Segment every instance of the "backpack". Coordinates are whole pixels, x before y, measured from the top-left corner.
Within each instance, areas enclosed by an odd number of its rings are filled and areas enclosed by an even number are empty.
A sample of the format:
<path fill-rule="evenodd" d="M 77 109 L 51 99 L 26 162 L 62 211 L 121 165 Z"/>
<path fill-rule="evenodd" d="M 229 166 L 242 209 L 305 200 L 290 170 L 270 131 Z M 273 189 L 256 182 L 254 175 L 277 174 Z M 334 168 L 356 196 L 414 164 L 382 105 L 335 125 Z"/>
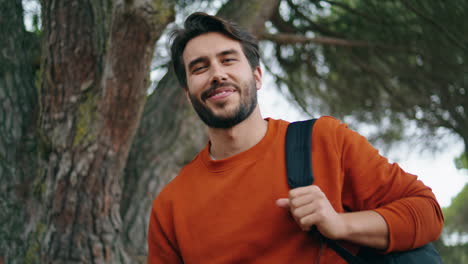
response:
<path fill-rule="evenodd" d="M 314 180 L 311 162 L 312 130 L 314 124 L 317 119 L 310 119 L 312 120 L 300 121 L 291 123 L 288 127 L 286 137 L 286 163 L 288 182 L 290 188 L 295 188 L 305 186 L 312 185 Z M 354 255 L 346 249 L 338 244 L 338 242 L 327 238 L 322 235 L 315 229 L 310 232 L 314 235 L 318 235 L 321 241 L 323 241 L 348 263 L 353 264 L 378 263 L 387 264 L 414 264 L 418 263 L 431 264 L 439 264 L 443 263 L 441 258 L 431 242 L 419 248 L 402 252 L 395 252 L 384 255 L 380 254 L 375 250 L 367 247 L 362 247 L 357 255 Z"/>

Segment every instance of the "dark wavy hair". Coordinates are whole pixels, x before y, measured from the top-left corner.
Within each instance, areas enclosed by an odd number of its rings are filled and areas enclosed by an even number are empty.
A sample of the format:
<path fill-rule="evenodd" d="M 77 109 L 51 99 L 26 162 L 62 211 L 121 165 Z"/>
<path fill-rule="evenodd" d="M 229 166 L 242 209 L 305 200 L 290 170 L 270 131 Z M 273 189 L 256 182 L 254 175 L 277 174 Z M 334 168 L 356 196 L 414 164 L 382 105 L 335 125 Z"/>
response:
<path fill-rule="evenodd" d="M 234 40 L 239 41 L 252 70 L 259 66 L 259 58 L 258 41 L 252 34 L 242 29 L 236 24 L 216 16 L 212 16 L 202 12 L 196 12 L 187 17 L 184 24 L 184 28 L 175 30 L 172 33 L 171 57 L 174 70 L 178 80 L 185 90 L 187 86 L 186 72 L 182 55 L 187 44 L 190 40 L 198 36 L 206 33 L 215 32 L 220 33 Z"/>

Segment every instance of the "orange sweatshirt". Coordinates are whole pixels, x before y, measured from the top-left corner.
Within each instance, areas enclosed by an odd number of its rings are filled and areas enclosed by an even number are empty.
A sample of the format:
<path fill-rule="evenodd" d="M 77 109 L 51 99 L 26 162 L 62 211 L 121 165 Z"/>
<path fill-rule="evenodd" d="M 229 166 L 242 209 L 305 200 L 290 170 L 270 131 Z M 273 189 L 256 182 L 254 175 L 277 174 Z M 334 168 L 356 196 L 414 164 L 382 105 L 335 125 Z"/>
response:
<path fill-rule="evenodd" d="M 148 264 L 161 264 L 184 263 L 188 264 L 205 263 L 215 264 L 222 263 L 314 263 L 320 255 L 320 263 L 347 263 L 326 246 L 321 250 L 317 239 L 300 229 L 288 211 L 275 205 L 276 199 L 288 197 L 288 188 L 285 164 L 285 136 L 288 123 L 281 120 L 268 119 L 268 130 L 263 139 L 251 149 L 226 159 L 214 161 L 210 159 L 207 145 L 162 191 L 154 201 L 151 213 L 148 237 L 149 254 Z M 405 172 L 396 164 L 390 164 L 368 143 L 366 139 L 332 117 L 322 117 L 315 124 L 313 131 L 312 160 L 315 182 L 326 195 L 337 212 L 369 210 L 374 210 L 383 216 L 389 228 L 389 246 L 386 252 L 415 248 L 438 238 L 444 221 L 441 210 L 431 190 L 414 176 Z"/>

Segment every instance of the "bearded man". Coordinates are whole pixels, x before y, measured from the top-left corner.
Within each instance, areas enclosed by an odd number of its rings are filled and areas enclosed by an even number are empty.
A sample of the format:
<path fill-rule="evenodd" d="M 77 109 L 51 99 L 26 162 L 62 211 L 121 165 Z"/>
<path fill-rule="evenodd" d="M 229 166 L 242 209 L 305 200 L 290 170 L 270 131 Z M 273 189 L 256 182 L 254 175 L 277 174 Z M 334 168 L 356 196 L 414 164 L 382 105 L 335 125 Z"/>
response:
<path fill-rule="evenodd" d="M 288 122 L 262 117 L 257 101 L 257 92 L 262 86 L 262 71 L 259 65 L 258 45 L 255 38 L 232 23 L 203 13 L 194 13 L 185 20 L 185 28 L 175 31 L 171 51 L 175 72 L 197 114 L 207 126 L 209 141 L 206 146 L 161 192 L 153 202 L 148 235 L 148 264 L 202 263 L 314 263 L 347 263 L 308 231 L 315 227 L 325 238 L 343 241 L 343 245 L 354 253 L 362 246 L 374 248 L 384 253 L 413 249 L 437 239 L 441 232 L 443 221 L 441 210 L 430 188 L 395 164 L 391 164 L 361 136 L 332 117 L 320 117 L 313 128 L 312 145 L 313 157 L 311 161 L 316 179 L 313 185 L 290 190 L 287 181 L 285 159 L 285 138 Z"/>

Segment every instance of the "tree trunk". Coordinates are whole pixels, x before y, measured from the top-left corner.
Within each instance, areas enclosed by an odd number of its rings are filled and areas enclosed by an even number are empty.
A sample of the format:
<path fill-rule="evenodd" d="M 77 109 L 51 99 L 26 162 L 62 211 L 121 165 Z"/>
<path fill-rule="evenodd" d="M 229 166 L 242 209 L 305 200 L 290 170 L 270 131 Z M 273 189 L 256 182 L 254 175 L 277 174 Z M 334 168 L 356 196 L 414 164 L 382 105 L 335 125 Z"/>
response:
<path fill-rule="evenodd" d="M 109 1 L 61 1 L 49 0 L 43 2 L 44 43 L 42 69 L 40 125 L 43 168 L 37 178 L 44 183 L 43 194 L 45 214 L 41 224 L 45 227 L 39 261 L 47 263 L 125 263 L 129 262 L 120 239 L 122 228 L 119 206 L 121 198 L 121 178 L 126 162 L 130 146 L 139 123 L 146 97 L 150 65 L 155 44 L 168 22 L 173 18 L 173 3 L 168 1 L 117 1 L 111 6 Z"/>
<path fill-rule="evenodd" d="M 152 201 L 163 187 L 177 174 L 181 167 L 190 161 L 206 142 L 205 129 L 185 97 L 183 88 L 179 85 L 174 73 L 171 68 L 158 85 L 146 104 L 141 124 L 132 146 L 125 172 L 124 181 L 123 198 L 121 211 L 124 223 L 123 233 L 125 246 L 139 259 L 144 261 L 147 250 L 147 229 Z M 247 1 L 231 0 L 219 10 L 218 15 L 234 21 L 251 32 L 258 33 L 263 31 L 264 25 L 277 5 L 278 0 Z"/>
<path fill-rule="evenodd" d="M 33 34 L 26 32 L 23 22 L 23 12 L 21 1 L 0 0 L 0 128 L 0 259 L 0 263 L 24 263 L 15 257 L 25 253 L 27 246 L 28 228 L 27 221 L 33 212 L 34 208 L 25 206 L 34 192 L 31 185 L 36 168 L 35 155 L 36 144 L 35 138 L 35 123 L 38 104 L 36 90 L 34 84 L 34 66 L 39 64 L 34 62 L 38 54 L 38 37 Z"/>

